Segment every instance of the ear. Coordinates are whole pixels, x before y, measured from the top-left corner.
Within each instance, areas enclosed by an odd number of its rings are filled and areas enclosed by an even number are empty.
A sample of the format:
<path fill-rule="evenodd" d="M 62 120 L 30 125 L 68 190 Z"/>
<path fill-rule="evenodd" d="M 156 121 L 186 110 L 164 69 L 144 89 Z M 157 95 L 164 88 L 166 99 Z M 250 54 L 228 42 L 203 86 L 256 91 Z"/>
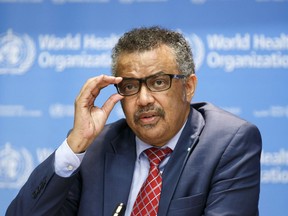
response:
<path fill-rule="evenodd" d="M 186 98 L 187 102 L 189 102 L 190 103 L 194 95 L 196 89 L 197 83 L 197 78 L 195 74 L 192 74 L 186 78 Z"/>

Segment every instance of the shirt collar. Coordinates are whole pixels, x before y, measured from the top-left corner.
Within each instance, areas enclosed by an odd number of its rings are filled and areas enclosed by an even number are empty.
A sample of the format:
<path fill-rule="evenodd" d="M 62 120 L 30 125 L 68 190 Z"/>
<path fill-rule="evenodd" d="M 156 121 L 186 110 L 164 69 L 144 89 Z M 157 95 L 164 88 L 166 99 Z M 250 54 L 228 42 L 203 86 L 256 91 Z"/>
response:
<path fill-rule="evenodd" d="M 141 153 L 147 149 L 152 147 L 151 146 L 151 145 L 142 141 L 141 139 L 136 136 L 136 147 L 137 159 L 139 159 Z M 172 150 L 174 150 L 175 147 L 182 132 L 185 125 L 187 121 L 186 119 L 186 121 L 182 127 L 174 137 L 168 141 L 169 142 L 160 148 L 163 148 L 168 147 Z"/>

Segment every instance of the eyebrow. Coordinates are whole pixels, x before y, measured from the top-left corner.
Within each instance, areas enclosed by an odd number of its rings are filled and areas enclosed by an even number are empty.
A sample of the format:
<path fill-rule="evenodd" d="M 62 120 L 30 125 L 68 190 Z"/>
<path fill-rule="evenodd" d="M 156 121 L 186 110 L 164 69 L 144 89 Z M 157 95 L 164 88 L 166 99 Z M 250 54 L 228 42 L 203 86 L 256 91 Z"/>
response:
<path fill-rule="evenodd" d="M 159 72 L 154 73 L 156 74 L 152 74 L 148 76 L 140 78 L 132 77 L 121 77 L 124 79 L 135 79 L 139 80 L 146 79 L 153 76 L 165 74 L 165 72 L 163 71 L 159 71 Z"/>

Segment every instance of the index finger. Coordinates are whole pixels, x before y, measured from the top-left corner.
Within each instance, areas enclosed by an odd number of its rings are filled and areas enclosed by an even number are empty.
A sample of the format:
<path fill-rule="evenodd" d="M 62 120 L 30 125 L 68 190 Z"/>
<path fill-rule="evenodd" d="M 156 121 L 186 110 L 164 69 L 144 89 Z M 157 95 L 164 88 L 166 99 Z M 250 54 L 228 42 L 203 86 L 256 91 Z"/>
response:
<path fill-rule="evenodd" d="M 82 88 L 80 92 L 79 96 L 81 95 L 85 97 L 87 97 L 92 94 L 92 95 L 96 97 L 99 93 L 101 89 L 106 87 L 107 86 L 112 84 L 116 84 L 122 81 L 122 79 L 121 77 L 117 77 L 105 75 L 102 75 L 88 79 Z"/>
<path fill-rule="evenodd" d="M 122 81 L 122 77 L 118 77 L 105 75 L 100 75 L 102 76 L 96 77 L 91 81 L 91 83 L 88 88 L 90 87 L 91 89 L 91 93 L 96 96 L 98 95 L 100 90 L 108 86 L 109 85 L 113 84 L 117 84 Z"/>

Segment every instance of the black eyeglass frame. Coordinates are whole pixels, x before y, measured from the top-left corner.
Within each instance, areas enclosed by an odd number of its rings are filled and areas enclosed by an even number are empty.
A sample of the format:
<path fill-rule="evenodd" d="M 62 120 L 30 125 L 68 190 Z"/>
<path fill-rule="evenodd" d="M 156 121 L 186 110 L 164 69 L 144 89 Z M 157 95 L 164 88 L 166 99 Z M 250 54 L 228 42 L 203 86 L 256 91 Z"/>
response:
<path fill-rule="evenodd" d="M 146 87 L 152 92 L 160 92 L 165 91 L 171 88 L 172 83 L 172 79 L 182 79 L 187 78 L 187 75 L 179 74 L 168 74 L 161 72 L 142 78 L 137 78 L 123 77 L 123 79 L 119 84 L 123 81 L 126 80 L 134 80 L 139 82 L 139 87 L 137 92 L 130 94 L 123 94 L 120 90 L 118 86 L 118 84 L 114 84 L 118 93 L 123 96 L 131 96 L 136 94 L 140 92 L 142 85 L 142 83 L 145 83 Z M 170 84 L 167 88 L 159 90 L 155 90 L 151 89 L 150 88 L 147 84 L 147 80 L 153 77 L 162 76 L 162 75 L 166 75 L 169 76 L 170 80 Z"/>

